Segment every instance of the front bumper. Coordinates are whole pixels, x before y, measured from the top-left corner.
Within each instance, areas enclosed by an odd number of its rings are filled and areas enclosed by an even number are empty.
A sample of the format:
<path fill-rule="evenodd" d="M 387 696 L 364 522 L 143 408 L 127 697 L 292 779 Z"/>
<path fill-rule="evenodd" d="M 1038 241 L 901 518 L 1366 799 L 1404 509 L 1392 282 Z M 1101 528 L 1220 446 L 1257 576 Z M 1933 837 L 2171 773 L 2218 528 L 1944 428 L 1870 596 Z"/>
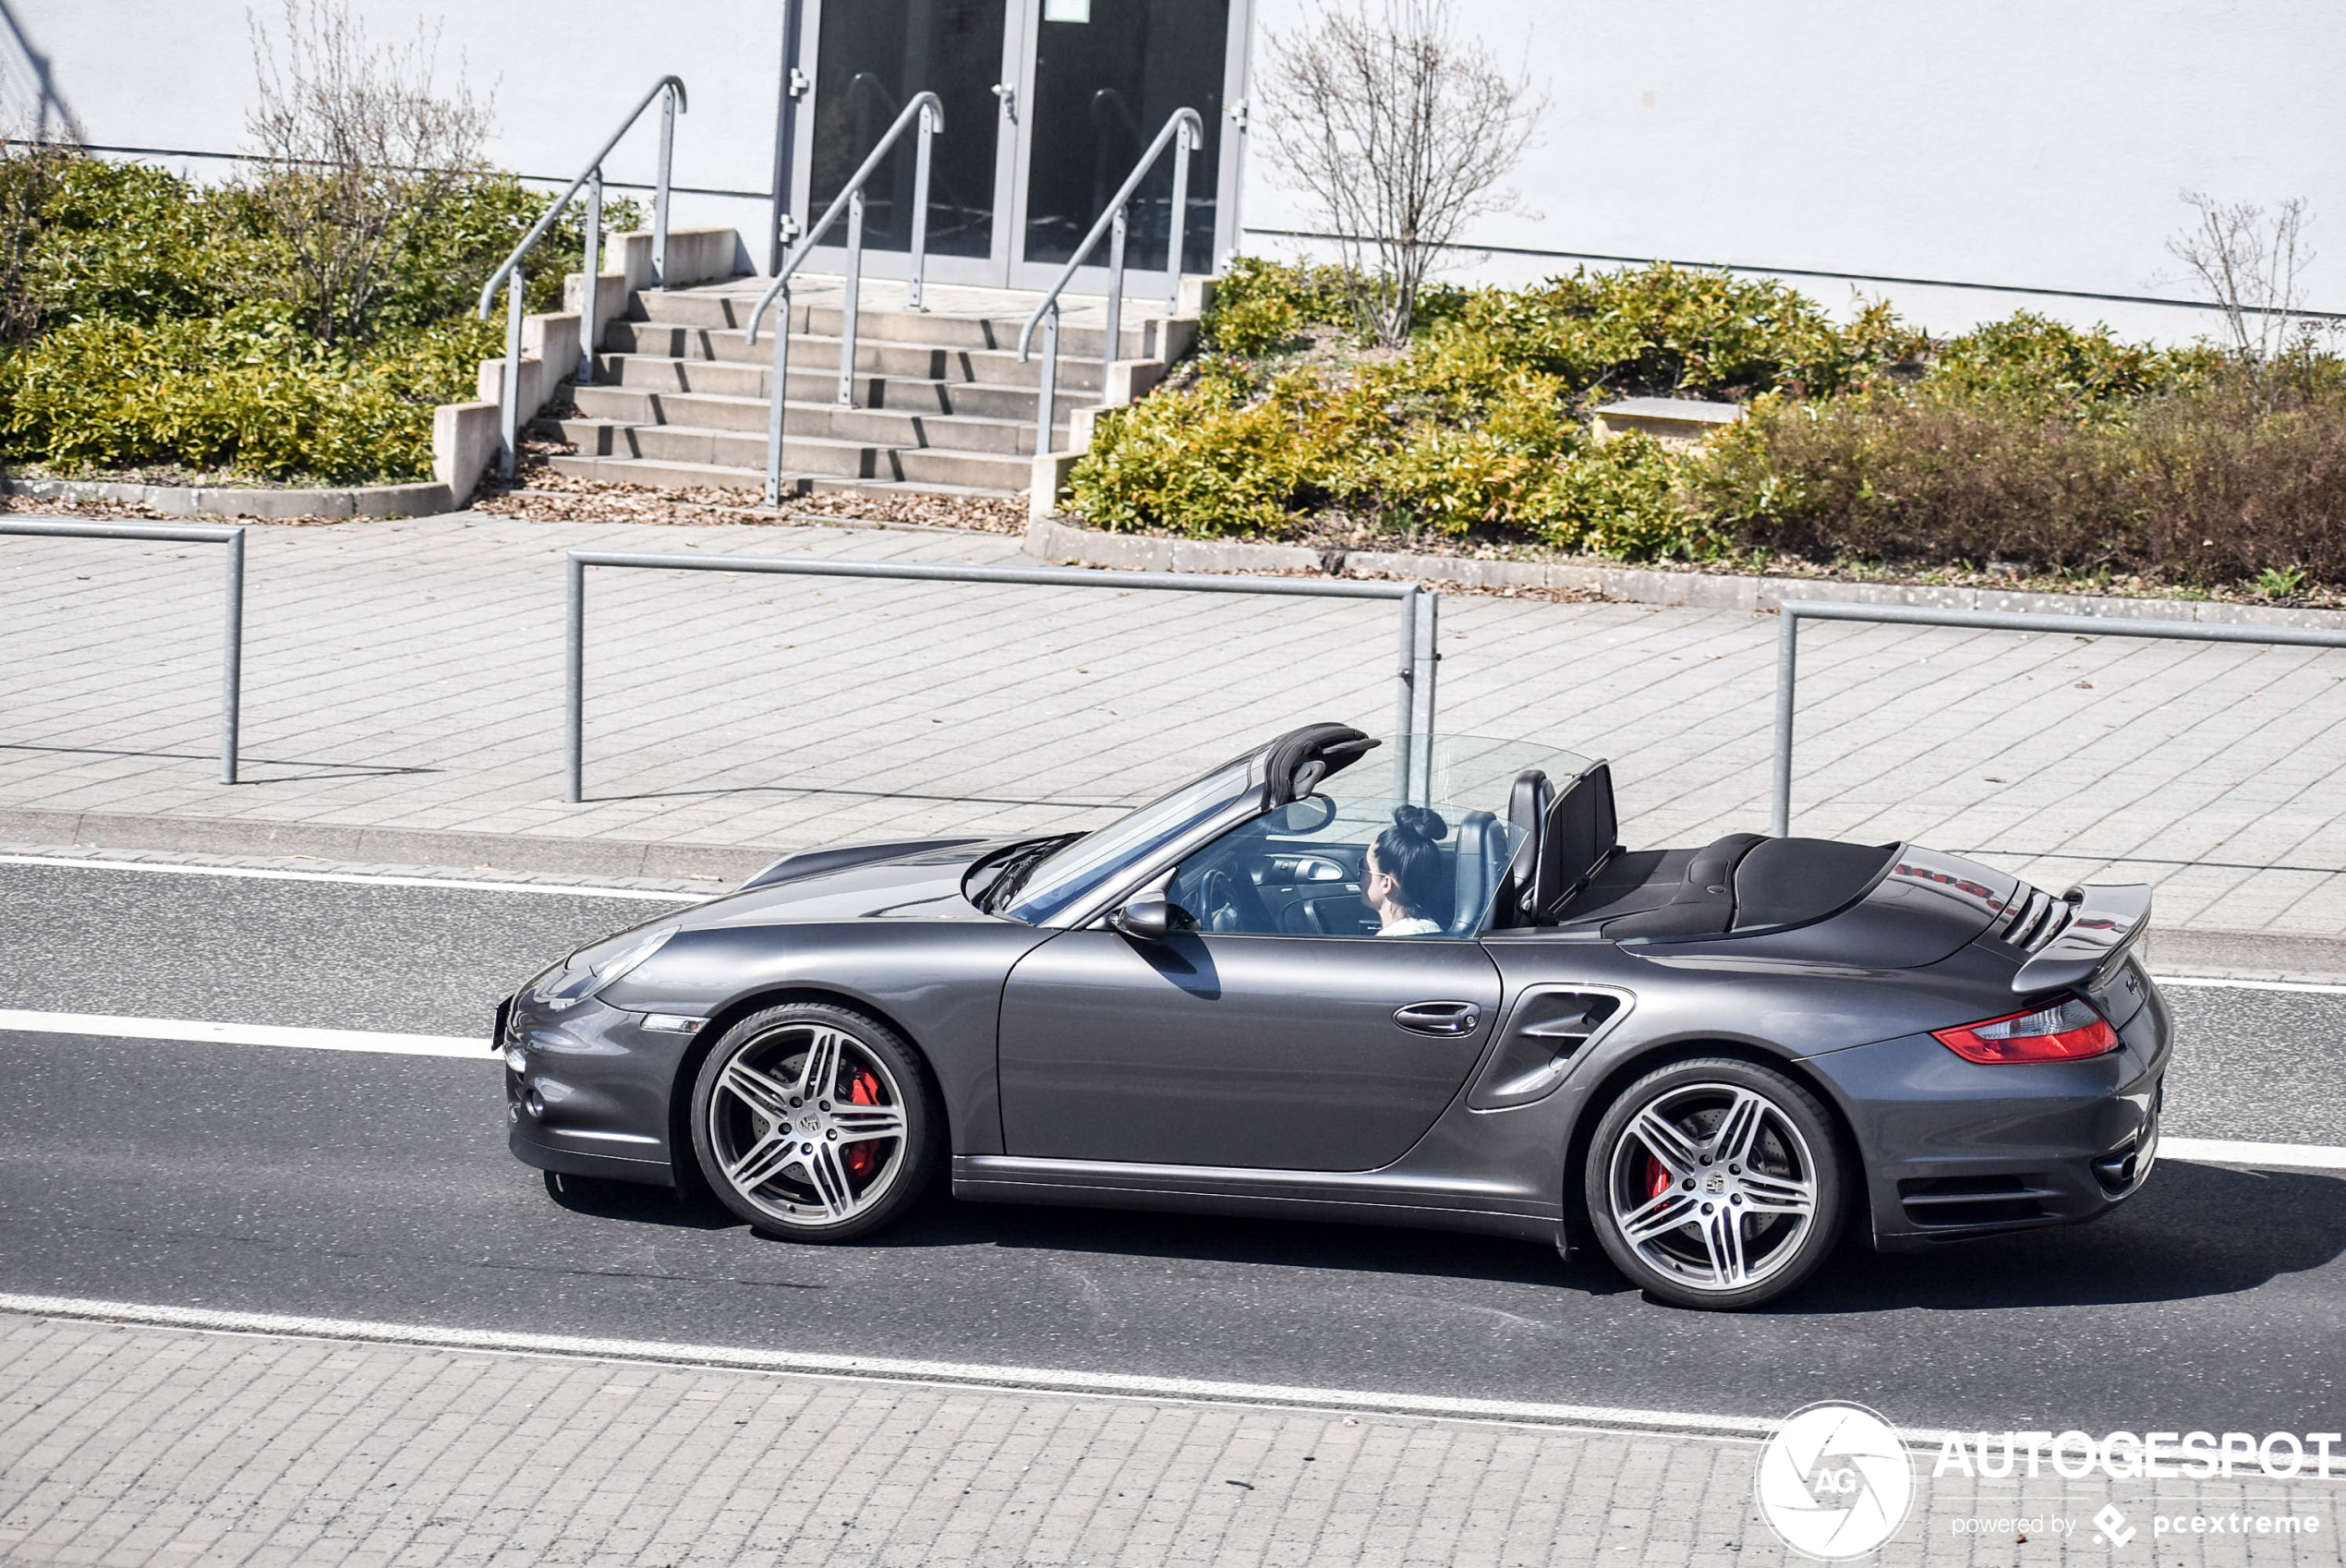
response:
<path fill-rule="evenodd" d="M 2163 1076 L 2171 1046 L 2164 1006 L 2146 1006 L 2120 1029 L 2121 1049 L 2086 1061 L 1986 1067 L 1967 1062 L 1925 1033 L 1809 1057 L 1805 1064 L 1826 1079 L 1850 1117 L 1864 1162 L 1874 1243 L 1882 1251 L 1915 1250 L 1937 1242 L 2099 1218 L 2140 1189 L 2155 1164 Z"/>
<path fill-rule="evenodd" d="M 509 1148 L 525 1164 L 560 1173 L 671 1186 L 675 1184 L 669 1094 L 695 1035 L 647 1028 L 645 1015 L 612 1008 L 590 999 L 557 1012 L 534 1006 L 526 993 L 500 1008 L 499 1049 L 504 1054 Z"/>

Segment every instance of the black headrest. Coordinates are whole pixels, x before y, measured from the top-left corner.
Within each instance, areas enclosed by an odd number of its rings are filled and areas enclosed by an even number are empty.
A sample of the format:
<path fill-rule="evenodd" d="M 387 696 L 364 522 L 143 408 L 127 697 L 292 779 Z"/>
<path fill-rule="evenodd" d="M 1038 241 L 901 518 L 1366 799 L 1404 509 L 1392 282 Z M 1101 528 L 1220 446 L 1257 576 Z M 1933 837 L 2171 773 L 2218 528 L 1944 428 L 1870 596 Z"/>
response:
<path fill-rule="evenodd" d="M 1270 744 L 1264 765 L 1269 807 L 1275 808 L 1308 794 L 1317 783 L 1337 772 L 1381 743 L 1357 729 L 1333 722 L 1305 726 L 1282 735 Z"/>
<path fill-rule="evenodd" d="M 1578 887 L 1617 847 L 1617 825 L 1609 764 L 1600 762 L 1581 775 L 1550 805 L 1542 826 L 1530 908 L 1541 912 L 1550 910 Z"/>
<path fill-rule="evenodd" d="M 1544 822 L 1554 799 L 1554 790 L 1543 771 L 1534 768 L 1519 774 L 1511 789 L 1507 818 L 1517 841 L 1501 890 L 1495 924 L 1504 925 L 1518 923 L 1519 916 L 1531 909 L 1530 895 L 1535 879 Z"/>

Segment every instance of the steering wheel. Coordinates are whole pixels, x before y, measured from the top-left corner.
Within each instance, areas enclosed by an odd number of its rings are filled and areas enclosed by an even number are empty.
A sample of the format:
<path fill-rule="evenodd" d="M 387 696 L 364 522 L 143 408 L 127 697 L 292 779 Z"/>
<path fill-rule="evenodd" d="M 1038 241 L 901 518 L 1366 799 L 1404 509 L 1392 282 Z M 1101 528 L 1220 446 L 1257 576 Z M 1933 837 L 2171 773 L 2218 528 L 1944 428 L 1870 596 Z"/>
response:
<path fill-rule="evenodd" d="M 1204 871 L 1200 879 L 1201 924 L 1206 931 L 1264 933 L 1269 929 L 1269 911 L 1250 879 L 1219 868 Z"/>

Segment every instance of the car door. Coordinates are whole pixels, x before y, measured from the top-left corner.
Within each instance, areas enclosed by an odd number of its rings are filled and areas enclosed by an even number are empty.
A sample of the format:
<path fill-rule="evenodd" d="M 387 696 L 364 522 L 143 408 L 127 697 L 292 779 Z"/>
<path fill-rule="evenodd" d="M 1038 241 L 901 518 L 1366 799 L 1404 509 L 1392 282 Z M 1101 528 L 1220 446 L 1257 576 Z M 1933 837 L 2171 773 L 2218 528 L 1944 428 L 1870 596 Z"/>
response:
<path fill-rule="evenodd" d="M 1066 931 L 1030 952 L 1010 974 L 1003 999 L 998 1055 L 1006 1152 L 1024 1157 L 1352 1172 L 1387 1165 L 1409 1150 L 1454 1098 L 1487 1043 L 1500 995 L 1498 970 L 1474 940 L 1178 931 L 1158 941 L 1098 928 Z"/>

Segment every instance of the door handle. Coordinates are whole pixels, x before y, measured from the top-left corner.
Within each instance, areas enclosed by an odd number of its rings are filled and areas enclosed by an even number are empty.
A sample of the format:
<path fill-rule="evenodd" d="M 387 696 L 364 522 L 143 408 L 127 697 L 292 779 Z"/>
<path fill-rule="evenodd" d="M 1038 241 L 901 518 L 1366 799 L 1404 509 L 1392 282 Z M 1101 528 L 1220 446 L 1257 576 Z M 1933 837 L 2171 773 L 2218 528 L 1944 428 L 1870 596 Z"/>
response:
<path fill-rule="evenodd" d="M 998 83 L 993 85 L 990 90 L 1000 102 L 1003 114 L 1014 124 L 1017 120 L 1016 90 L 1008 84 Z"/>
<path fill-rule="evenodd" d="M 1438 1036 L 1458 1036 L 1473 1032 L 1480 1024 L 1480 1008 L 1475 1003 L 1457 1001 L 1435 1001 L 1403 1006 L 1393 1014 L 1394 1020 L 1403 1029 L 1424 1034 Z"/>

